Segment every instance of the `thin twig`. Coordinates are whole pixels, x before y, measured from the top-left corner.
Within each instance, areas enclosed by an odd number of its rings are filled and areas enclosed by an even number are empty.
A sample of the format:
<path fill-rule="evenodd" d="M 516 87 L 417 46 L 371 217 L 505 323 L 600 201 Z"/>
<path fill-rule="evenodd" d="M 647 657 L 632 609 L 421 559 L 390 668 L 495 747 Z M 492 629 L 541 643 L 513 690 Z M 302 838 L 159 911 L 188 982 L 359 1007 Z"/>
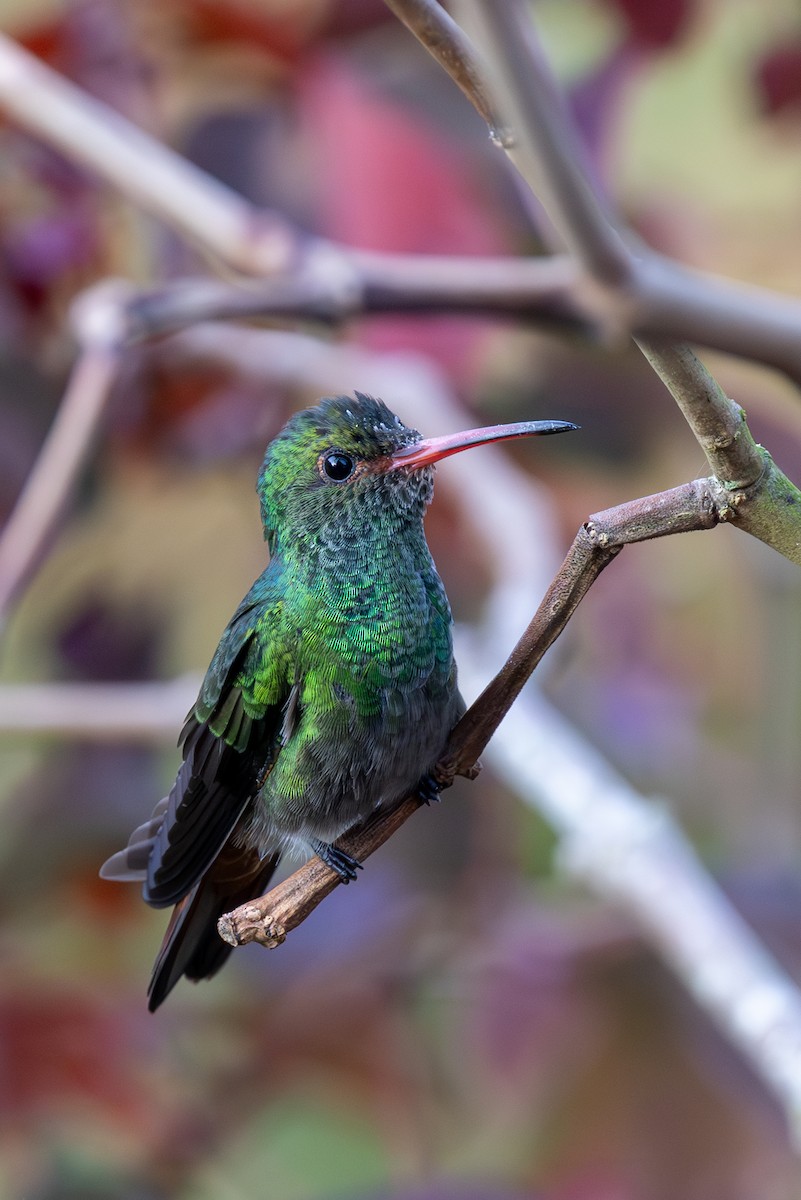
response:
<path fill-rule="evenodd" d="M 484 83 L 486 71 L 475 48 L 460 27 L 435 0 L 385 0 L 386 4 L 433 56 L 465 94 L 491 129 L 496 139 L 501 143 L 505 140 L 505 135 Z"/>
<path fill-rule="evenodd" d="M 6 622 L 16 599 L 38 566 L 54 527 L 64 509 L 76 479 L 89 453 L 106 405 L 118 365 L 119 349 L 109 345 L 93 345 L 83 351 L 74 366 L 66 391 L 45 442 L 0 538 L 0 631 Z"/>
<path fill-rule="evenodd" d="M 629 282 L 632 276 L 631 257 L 584 165 L 584 151 L 573 124 L 563 118 L 561 100 L 550 72 L 534 38 L 528 10 L 512 0 L 469 4 L 469 11 L 477 27 L 478 41 L 487 58 L 495 100 L 511 130 L 514 148 L 513 162 L 541 202 L 568 250 L 598 284 L 618 287 Z"/>

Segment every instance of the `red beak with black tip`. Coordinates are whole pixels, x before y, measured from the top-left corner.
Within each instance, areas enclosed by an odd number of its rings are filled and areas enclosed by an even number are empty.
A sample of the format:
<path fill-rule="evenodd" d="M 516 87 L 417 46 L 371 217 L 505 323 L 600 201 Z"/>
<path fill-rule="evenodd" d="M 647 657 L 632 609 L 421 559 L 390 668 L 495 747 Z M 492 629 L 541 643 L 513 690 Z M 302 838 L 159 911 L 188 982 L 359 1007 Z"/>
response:
<path fill-rule="evenodd" d="M 475 446 L 523 437 L 549 435 L 579 429 L 574 423 L 554 420 L 542 420 L 484 427 L 436 438 L 425 439 L 397 450 L 388 459 L 387 469 L 409 468 L 416 469 L 435 463 L 444 458 Z"/>

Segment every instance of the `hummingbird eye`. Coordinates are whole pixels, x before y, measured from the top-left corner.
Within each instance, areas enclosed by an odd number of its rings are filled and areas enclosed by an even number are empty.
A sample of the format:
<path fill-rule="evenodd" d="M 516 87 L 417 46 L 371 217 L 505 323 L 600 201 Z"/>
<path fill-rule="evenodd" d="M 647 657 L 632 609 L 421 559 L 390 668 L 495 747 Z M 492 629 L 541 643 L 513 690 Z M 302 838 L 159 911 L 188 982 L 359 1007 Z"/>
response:
<path fill-rule="evenodd" d="M 325 475 L 330 479 L 336 482 L 342 482 L 352 474 L 355 465 L 353 458 L 341 451 L 335 450 L 323 455 L 322 464 Z"/>

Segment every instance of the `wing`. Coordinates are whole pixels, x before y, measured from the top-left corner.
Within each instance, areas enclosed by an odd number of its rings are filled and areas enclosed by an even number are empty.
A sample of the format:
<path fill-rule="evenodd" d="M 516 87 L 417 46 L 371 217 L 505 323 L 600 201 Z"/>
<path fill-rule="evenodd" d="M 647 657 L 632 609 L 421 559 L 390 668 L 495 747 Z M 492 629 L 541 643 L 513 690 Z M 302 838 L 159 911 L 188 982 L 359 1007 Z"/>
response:
<path fill-rule="evenodd" d="M 277 672 L 268 672 L 272 685 L 260 691 L 267 699 L 256 705 L 249 682 L 265 675 L 264 664 L 276 651 L 268 629 L 277 627 L 277 607 L 265 593 L 262 576 L 261 589 L 254 588 L 237 611 L 225 631 L 204 680 L 198 699 L 186 722 L 179 741 L 184 759 L 169 795 L 158 803 L 149 821 L 134 831 L 126 848 L 108 860 L 100 871 L 104 878 L 143 880 L 143 898 L 156 908 L 178 903 L 199 883 L 224 846 L 245 809 L 255 794 L 259 777 L 269 767 L 279 745 L 282 714 L 291 690 L 280 685 Z"/>

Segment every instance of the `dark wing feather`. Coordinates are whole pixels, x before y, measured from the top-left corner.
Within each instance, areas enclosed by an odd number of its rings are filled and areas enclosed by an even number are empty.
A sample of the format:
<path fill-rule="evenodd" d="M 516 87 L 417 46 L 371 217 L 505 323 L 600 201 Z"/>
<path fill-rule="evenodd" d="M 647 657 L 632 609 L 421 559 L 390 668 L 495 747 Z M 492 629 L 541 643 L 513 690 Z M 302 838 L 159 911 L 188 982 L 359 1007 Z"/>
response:
<path fill-rule="evenodd" d="M 158 957 L 155 962 L 148 992 L 150 1011 L 155 1011 L 183 975 L 194 981 L 212 977 L 223 966 L 233 948 L 224 943 L 217 932 L 217 921 L 223 913 L 262 894 L 266 889 L 278 863 L 279 854 L 261 860 L 255 852 L 229 844 L 224 849 L 206 875 L 176 907 L 173 913 Z"/>
<path fill-rule="evenodd" d="M 277 854 L 261 860 L 257 852 L 240 845 L 233 833 L 280 747 L 282 717 L 291 689 L 258 712 L 246 711 L 243 688 L 272 650 L 256 625 L 268 599 L 263 576 L 228 625 L 179 739 L 184 759 L 170 794 L 158 803 L 150 819 L 134 831 L 125 850 L 110 858 L 100 872 L 107 878 L 142 880 L 144 900 L 157 907 L 176 904 L 148 988 L 151 1012 L 160 1004 L 183 974 L 194 980 L 210 977 L 220 969 L 231 950 L 219 937 L 216 926 L 221 914 L 264 892 L 278 862 Z"/>
<path fill-rule="evenodd" d="M 156 908 L 178 903 L 193 890 L 219 854 L 255 793 L 257 778 L 269 764 L 277 748 L 284 697 L 255 716 L 246 712 L 240 680 L 255 664 L 252 657 L 267 652 L 254 626 L 264 601 L 246 598 L 226 629 L 203 682 L 196 705 L 188 717 L 179 739 L 184 759 L 169 795 L 158 803 L 149 822 L 135 830 L 126 849 L 110 858 L 100 871 L 105 878 L 143 880 L 143 898 Z"/>
<path fill-rule="evenodd" d="M 204 755 L 199 766 L 193 753 L 183 764 L 169 797 L 165 815 L 153 840 L 143 892 L 146 901 L 157 908 L 176 903 L 186 895 L 215 859 L 254 794 L 255 781 L 261 760 L 257 754 L 250 752 L 241 754 L 206 729 L 197 746 L 204 752 L 204 742 L 210 740 L 215 743 L 212 753 Z M 269 753 L 269 745 L 264 745 L 263 753 Z"/>

